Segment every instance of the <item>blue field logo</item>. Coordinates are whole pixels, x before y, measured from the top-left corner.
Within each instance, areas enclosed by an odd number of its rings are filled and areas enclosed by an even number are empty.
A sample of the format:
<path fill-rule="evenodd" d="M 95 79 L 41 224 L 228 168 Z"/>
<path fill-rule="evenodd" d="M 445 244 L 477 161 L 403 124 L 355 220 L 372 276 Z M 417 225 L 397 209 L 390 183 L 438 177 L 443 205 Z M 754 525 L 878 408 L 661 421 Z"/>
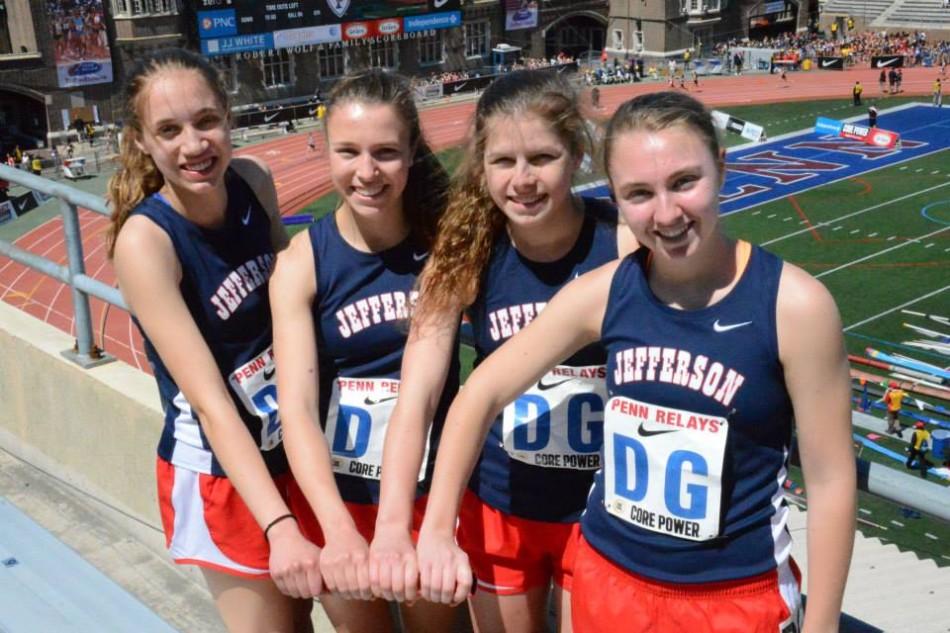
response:
<path fill-rule="evenodd" d="M 813 128 L 762 143 L 751 144 L 728 150 L 726 158 L 727 175 L 720 193 L 720 209 L 723 214 L 733 213 L 837 181 L 862 175 L 874 169 L 890 166 L 950 148 L 950 135 L 945 133 L 946 118 L 941 110 L 921 105 L 898 107 L 883 115 L 880 122 L 900 135 L 901 147 L 870 144 L 855 137 L 842 137 L 841 133 L 868 129 L 861 115 L 844 122 L 820 116 Z M 606 183 L 584 187 L 584 195 L 588 197 L 608 197 L 610 193 Z M 888 131 L 875 128 L 875 133 L 881 134 Z"/>
<path fill-rule="evenodd" d="M 237 35 L 237 21 L 235 9 L 225 9 L 225 10 L 203 11 L 198 12 L 198 21 L 199 37 L 204 38 Z"/>

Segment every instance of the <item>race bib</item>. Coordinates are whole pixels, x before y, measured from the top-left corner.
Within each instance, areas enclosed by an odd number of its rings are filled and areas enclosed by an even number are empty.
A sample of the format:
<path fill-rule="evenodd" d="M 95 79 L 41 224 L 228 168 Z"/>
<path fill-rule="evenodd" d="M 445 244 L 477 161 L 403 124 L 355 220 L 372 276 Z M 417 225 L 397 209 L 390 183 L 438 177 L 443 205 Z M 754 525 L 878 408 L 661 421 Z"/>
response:
<path fill-rule="evenodd" d="M 325 426 L 325 433 L 330 446 L 332 469 L 337 473 L 377 480 L 381 479 L 383 449 L 387 426 L 398 396 L 400 382 L 396 380 L 365 378 L 338 378 L 334 383 Z M 419 482 L 424 479 L 429 452 L 429 439 L 427 436 L 425 449 L 418 477 Z"/>
<path fill-rule="evenodd" d="M 604 426 L 604 469 L 605 503 L 607 511 L 622 520 L 645 529 L 692 541 L 704 541 L 718 537 L 721 529 L 722 474 L 728 427 L 726 418 L 658 406 L 622 397 L 613 397 L 607 403 Z"/>
<path fill-rule="evenodd" d="M 605 365 L 580 367 L 557 366 L 545 375 L 525 393 L 505 408 L 502 415 L 504 448 L 513 459 L 536 466 L 578 470 L 597 470 L 600 466 L 600 450 L 603 438 L 604 403 L 606 399 Z"/>
<path fill-rule="evenodd" d="M 279 446 L 282 440 L 282 432 L 278 409 L 273 350 L 270 345 L 266 350 L 232 372 L 229 378 L 229 383 L 249 413 L 261 419 L 261 432 L 259 440 L 260 450 L 267 451 Z"/>

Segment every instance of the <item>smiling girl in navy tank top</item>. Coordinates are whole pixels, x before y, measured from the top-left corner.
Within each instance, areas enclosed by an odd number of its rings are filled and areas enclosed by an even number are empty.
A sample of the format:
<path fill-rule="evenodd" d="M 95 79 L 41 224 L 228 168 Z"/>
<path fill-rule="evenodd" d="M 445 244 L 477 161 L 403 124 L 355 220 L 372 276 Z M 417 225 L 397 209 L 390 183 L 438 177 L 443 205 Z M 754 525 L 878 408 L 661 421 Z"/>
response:
<path fill-rule="evenodd" d="M 309 617 L 313 596 L 320 592 L 319 549 L 301 535 L 291 509 L 294 485 L 287 466 L 276 399 L 268 284 L 275 253 L 288 242 L 279 217 L 274 183 L 266 166 L 254 159 L 231 158 L 228 96 L 208 60 L 182 50 L 168 49 L 142 61 L 127 79 L 127 108 L 119 168 L 108 187 L 113 212 L 110 249 L 121 290 L 144 337 L 146 353 L 157 380 L 165 421 L 158 448 L 157 473 L 160 514 L 168 548 L 176 563 L 199 565 L 227 628 L 244 631 L 249 623 L 266 623 L 272 630 L 290 633 Z"/>
<path fill-rule="evenodd" d="M 455 348 L 451 345 L 463 310 L 471 324 L 477 365 L 485 361 L 506 341 L 536 318 L 562 286 L 618 256 L 618 234 L 615 208 L 605 201 L 583 199 L 572 193 L 572 180 L 590 143 L 574 90 L 554 72 L 514 72 L 495 80 L 478 101 L 466 162 L 460 167 L 440 233 L 420 285 L 420 302 L 406 354 L 406 389 L 397 406 L 396 420 L 404 431 L 401 444 L 393 444 L 384 462 L 407 472 L 415 465 L 397 466 L 406 447 L 420 444 L 418 421 L 424 418 Z M 559 606 L 568 603 L 580 514 L 600 459 L 606 357 L 603 348 L 595 344 L 558 360 L 560 364 L 538 380 L 496 418 L 487 437 L 471 438 L 481 451 L 459 516 L 458 541 L 475 568 L 479 591 L 470 599 L 478 630 L 532 631 L 544 626 L 549 594 Z M 396 551 L 393 542 L 406 542 L 404 522 L 396 509 L 379 518 L 380 550 Z M 395 595 L 403 594 L 389 579 L 415 575 L 414 561 L 379 557 L 387 572 L 380 575 Z M 427 506 L 427 515 L 442 515 L 454 544 L 456 511 L 452 505 Z M 429 552 L 419 549 L 423 596 L 427 592 Z M 569 627 L 569 617 L 559 608 L 562 631 Z M 449 601 L 461 601 L 467 592 L 461 588 Z"/>
<path fill-rule="evenodd" d="M 289 464 L 318 521 L 301 526 L 309 537 L 324 546 L 320 565 L 330 595 L 320 599 L 335 627 L 348 630 L 382 632 L 394 630 L 389 607 L 383 600 L 372 600 L 368 544 L 372 540 L 383 476 L 383 446 L 389 442 L 389 420 L 401 389 L 401 368 L 417 278 L 425 264 L 444 203 L 447 176 L 422 137 L 412 92 L 404 78 L 375 69 L 348 76 L 336 84 L 327 101 L 326 128 L 330 174 L 341 205 L 297 236 L 278 260 L 271 288 L 278 381 Z M 458 361 L 454 361 L 428 420 L 429 429 L 407 493 L 408 529 L 413 512 L 420 521 L 444 415 L 458 385 Z M 456 614 L 448 607 L 421 602 L 402 610 L 410 631 L 447 631 Z"/>

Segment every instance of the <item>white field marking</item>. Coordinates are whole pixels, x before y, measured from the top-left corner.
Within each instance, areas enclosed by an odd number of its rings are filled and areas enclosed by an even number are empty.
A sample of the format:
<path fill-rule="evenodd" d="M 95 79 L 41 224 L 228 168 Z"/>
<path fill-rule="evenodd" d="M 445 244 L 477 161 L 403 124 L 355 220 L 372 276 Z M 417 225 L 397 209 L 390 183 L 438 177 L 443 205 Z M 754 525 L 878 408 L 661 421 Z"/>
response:
<path fill-rule="evenodd" d="M 824 272 L 815 275 L 816 279 L 849 267 L 856 264 L 879 256 L 889 252 L 906 246 L 913 243 L 917 243 L 946 231 L 950 230 L 950 226 L 946 226 L 921 237 L 911 239 L 906 242 L 901 243 L 852 261 Z"/>
<path fill-rule="evenodd" d="M 902 166 L 898 169 L 901 170 L 906 170 L 908 168 L 905 164 L 905 166 Z"/>
<path fill-rule="evenodd" d="M 833 228 L 832 231 L 837 231 L 843 229 L 844 227 L 839 225 Z"/>
<path fill-rule="evenodd" d="M 777 214 L 774 213 L 769 215 L 768 214 L 767 219 L 769 219 L 774 218 Z"/>
<path fill-rule="evenodd" d="M 878 234 L 878 232 L 873 232 L 869 234 L 868 233 L 868 238 L 872 238 L 877 236 Z"/>
<path fill-rule="evenodd" d="M 925 532 L 925 536 L 933 540 L 939 540 L 939 537 L 928 532 Z"/>
<path fill-rule="evenodd" d="M 894 235 L 887 237 L 886 241 L 893 241 L 897 237 Z"/>
<path fill-rule="evenodd" d="M 900 522 L 895 520 L 891 520 L 890 523 L 899 527 L 904 527 L 904 524 Z"/>
<path fill-rule="evenodd" d="M 934 170 L 929 173 L 932 175 L 934 175 L 940 173 L 939 170 Z"/>
<path fill-rule="evenodd" d="M 751 215 L 755 216 L 761 214 L 761 210 L 755 210 Z"/>
<path fill-rule="evenodd" d="M 911 156 L 896 162 L 873 168 L 859 174 L 850 174 L 829 182 L 819 183 L 794 193 L 798 195 L 826 185 L 837 183 L 854 177 L 864 175 L 884 169 L 900 166 L 900 170 L 908 169 L 903 163 L 920 159 L 945 151 L 948 148 L 940 148 L 915 156 Z M 769 139 L 766 143 L 752 141 L 729 148 L 730 152 L 735 152 L 753 147 L 761 148 L 790 139 L 805 136 L 813 133 L 813 127 L 786 133 Z M 573 192 L 579 193 L 588 189 L 605 186 L 609 183 L 605 178 L 572 188 Z M 895 112 L 920 106 L 929 106 L 922 102 L 909 102 L 904 104 L 880 111 L 879 114 Z M 856 122 L 867 119 L 865 114 L 840 119 L 845 122 Z M 740 208 L 722 215 L 730 215 L 748 210 L 765 203 L 761 203 Z M 834 153 L 833 151 L 818 153 L 814 158 L 821 158 Z M 910 132 L 929 127 L 935 124 L 928 124 L 918 128 L 914 128 L 905 132 Z M 779 201 L 786 196 L 774 199 Z M 927 189 L 917 193 L 925 193 Z M 950 177 L 949 172 L 946 177 Z"/>
<path fill-rule="evenodd" d="M 923 171 L 923 168 L 919 168 L 915 170 L 915 173 L 919 173 Z"/>
<path fill-rule="evenodd" d="M 853 229 L 853 230 L 848 233 L 850 234 L 854 234 L 860 232 L 860 229 Z"/>
<path fill-rule="evenodd" d="M 872 511 L 864 508 L 859 508 L 858 511 L 864 514 L 868 515 L 872 515 Z"/>
<path fill-rule="evenodd" d="M 932 242 L 924 246 L 925 249 L 930 248 L 936 245 Z"/>
<path fill-rule="evenodd" d="M 891 204 L 898 202 L 950 185 L 950 183 L 943 183 L 926 189 L 915 192 L 862 209 L 828 221 L 815 224 L 809 229 L 802 229 L 780 237 L 762 243 L 759 245 L 764 246 L 790 238 L 810 231 L 811 228 L 818 229 L 829 226 L 842 221 Z"/>
<path fill-rule="evenodd" d="M 787 222 L 792 220 L 792 218 L 791 217 L 787 217 L 782 220 L 783 222 Z"/>
<path fill-rule="evenodd" d="M 893 308 L 887 310 L 868 318 L 843 328 L 843 331 L 847 331 L 863 325 L 913 304 L 941 293 L 949 289 L 950 289 L 950 285 L 948 285 L 935 291 L 926 294 L 920 297 L 911 300 Z"/>

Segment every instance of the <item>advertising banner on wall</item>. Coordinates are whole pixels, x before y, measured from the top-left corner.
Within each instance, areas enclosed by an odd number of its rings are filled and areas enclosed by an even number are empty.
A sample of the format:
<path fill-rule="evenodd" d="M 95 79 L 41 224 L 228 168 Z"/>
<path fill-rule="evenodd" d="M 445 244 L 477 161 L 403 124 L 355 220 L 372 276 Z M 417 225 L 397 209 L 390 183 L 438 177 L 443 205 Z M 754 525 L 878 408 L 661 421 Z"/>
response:
<path fill-rule="evenodd" d="M 377 20 L 388 18 L 406 18 L 461 11 L 461 0 L 291 0 L 280 2 L 267 2 L 259 0 L 202 0 L 201 6 L 202 10 L 198 11 L 198 32 L 201 39 L 227 36 L 256 34 L 305 27 Z"/>
<path fill-rule="evenodd" d="M 461 0 L 292 0 L 277 3 L 254 0 L 202 0 L 202 10 L 197 14 L 198 30 L 203 52 L 207 55 L 216 55 L 262 51 L 267 49 L 349 42 L 355 43 L 376 38 L 404 38 L 406 34 L 461 26 Z"/>
<path fill-rule="evenodd" d="M 871 60 L 871 67 L 875 69 L 888 68 L 894 68 L 903 67 L 904 63 L 904 57 L 901 55 L 881 55 L 879 56 L 873 56 Z"/>
<path fill-rule="evenodd" d="M 818 59 L 818 68 L 825 70 L 845 70 L 844 57 L 836 57 L 820 56 Z"/>
<path fill-rule="evenodd" d="M 505 7 L 505 29 L 508 31 L 535 28 L 538 26 L 538 20 L 540 0 L 502 0 Z"/>
<path fill-rule="evenodd" d="M 110 47 L 108 41 L 104 11 L 102 0 L 87 0 L 81 3 L 73 0 L 47 0 L 46 7 L 50 36 L 53 42 L 54 58 L 57 69 L 58 87 L 69 88 L 102 83 L 113 82 L 113 73 Z"/>

